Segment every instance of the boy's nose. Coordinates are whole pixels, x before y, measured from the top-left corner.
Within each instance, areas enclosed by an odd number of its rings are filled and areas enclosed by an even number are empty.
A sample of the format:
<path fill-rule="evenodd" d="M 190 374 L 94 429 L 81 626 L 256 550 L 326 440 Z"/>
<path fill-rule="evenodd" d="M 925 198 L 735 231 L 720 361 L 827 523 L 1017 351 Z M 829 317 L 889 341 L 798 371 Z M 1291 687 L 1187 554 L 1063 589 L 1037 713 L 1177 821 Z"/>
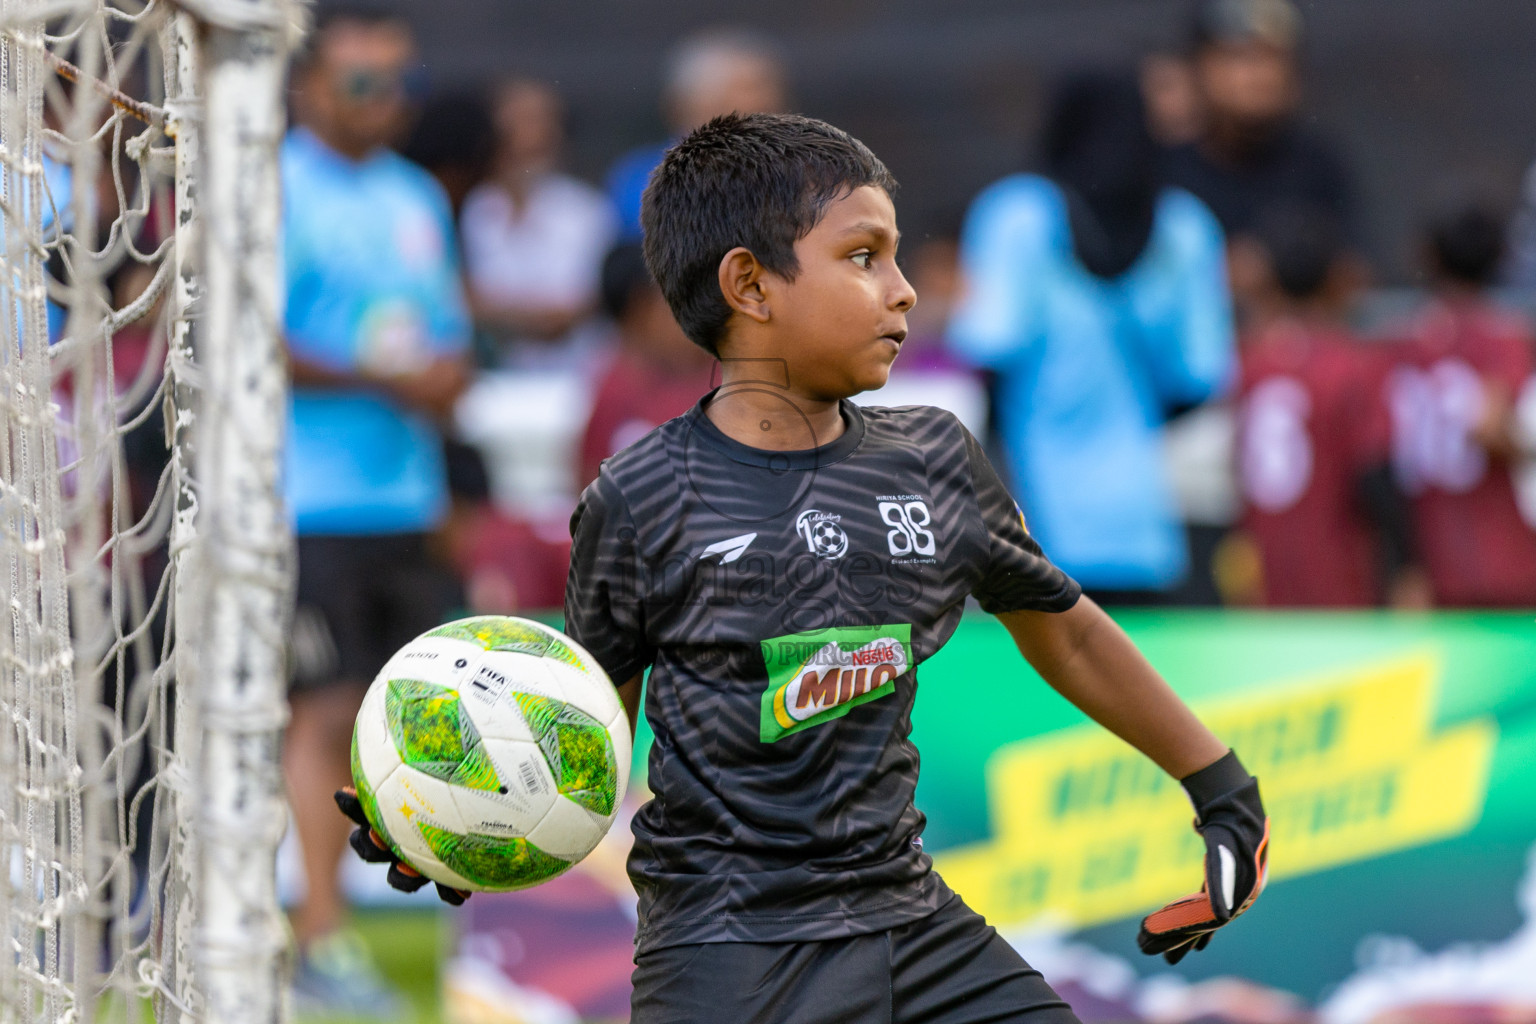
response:
<path fill-rule="evenodd" d="M 894 290 L 891 297 L 890 308 L 903 313 L 910 311 L 917 301 L 917 295 L 913 287 L 898 268 L 896 272 L 897 278 L 897 286 Z"/>

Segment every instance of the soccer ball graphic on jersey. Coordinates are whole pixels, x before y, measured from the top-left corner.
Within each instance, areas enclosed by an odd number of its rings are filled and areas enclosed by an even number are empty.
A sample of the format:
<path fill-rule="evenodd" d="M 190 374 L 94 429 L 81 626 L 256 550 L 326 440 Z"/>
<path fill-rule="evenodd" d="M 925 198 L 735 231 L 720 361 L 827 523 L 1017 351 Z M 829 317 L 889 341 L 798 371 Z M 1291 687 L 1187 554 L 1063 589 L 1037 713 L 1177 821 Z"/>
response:
<path fill-rule="evenodd" d="M 591 851 L 607 832 L 626 789 L 631 756 L 630 726 L 613 684 L 591 656 L 563 633 L 525 619 L 492 616 L 459 620 L 424 633 L 394 655 L 368 689 L 356 722 L 351 753 L 353 780 L 369 822 L 397 856 L 434 881 L 470 891 L 507 891 L 535 885 L 564 872 Z"/>
<path fill-rule="evenodd" d="M 836 560 L 846 553 L 848 546 L 848 536 L 838 524 L 839 515 L 822 512 L 816 509 L 806 509 L 797 517 L 796 529 L 806 541 L 810 551 L 821 559 Z"/>
<path fill-rule="evenodd" d="M 821 522 L 816 524 L 813 530 L 813 542 L 817 553 L 825 557 L 835 557 L 843 553 L 847 545 L 847 539 L 845 533 L 835 523 L 827 522 Z"/>

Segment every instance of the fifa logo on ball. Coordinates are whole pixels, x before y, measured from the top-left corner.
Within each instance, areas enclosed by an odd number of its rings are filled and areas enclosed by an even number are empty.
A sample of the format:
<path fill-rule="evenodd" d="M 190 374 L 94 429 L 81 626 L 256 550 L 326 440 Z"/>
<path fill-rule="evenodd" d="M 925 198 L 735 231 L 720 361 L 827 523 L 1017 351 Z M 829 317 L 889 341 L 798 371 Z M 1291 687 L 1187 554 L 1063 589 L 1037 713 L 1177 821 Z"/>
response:
<path fill-rule="evenodd" d="M 839 525 L 841 515 L 807 508 L 796 519 L 796 530 L 804 538 L 811 553 L 822 559 L 835 560 L 846 554 L 849 543 L 847 535 Z"/>

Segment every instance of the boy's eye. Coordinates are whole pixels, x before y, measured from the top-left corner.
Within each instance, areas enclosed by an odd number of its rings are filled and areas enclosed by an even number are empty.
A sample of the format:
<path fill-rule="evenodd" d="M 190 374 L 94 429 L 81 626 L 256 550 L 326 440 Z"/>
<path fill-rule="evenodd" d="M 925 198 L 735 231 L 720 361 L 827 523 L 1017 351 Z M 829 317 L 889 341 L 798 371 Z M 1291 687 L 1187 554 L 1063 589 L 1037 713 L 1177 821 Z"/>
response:
<path fill-rule="evenodd" d="M 873 253 L 865 252 L 855 254 L 850 258 L 863 269 L 868 269 L 873 259 Z"/>

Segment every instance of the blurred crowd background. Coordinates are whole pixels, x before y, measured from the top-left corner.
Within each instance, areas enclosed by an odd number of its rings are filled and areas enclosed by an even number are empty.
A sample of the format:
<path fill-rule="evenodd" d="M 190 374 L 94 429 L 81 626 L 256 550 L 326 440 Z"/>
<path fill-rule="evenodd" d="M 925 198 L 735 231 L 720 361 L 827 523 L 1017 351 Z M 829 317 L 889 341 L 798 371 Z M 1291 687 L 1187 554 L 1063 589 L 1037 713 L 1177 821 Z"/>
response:
<path fill-rule="evenodd" d="M 1106 605 L 1536 607 L 1536 389 L 1531 315 L 1536 302 L 1536 134 L 1525 108 L 1536 86 L 1536 9 L 1522 3 L 1371 0 L 1312 5 L 1279 0 L 778 4 L 732 23 L 706 3 L 505 5 L 443 0 L 430 6 L 324 7 L 292 77 L 292 129 L 284 144 L 286 324 L 295 391 L 287 483 L 300 537 L 293 724 L 285 753 L 308 877 L 329 878 L 346 836 L 328 801 L 360 690 L 390 651 L 446 613 L 557 610 L 563 595 L 570 511 L 603 459 L 694 404 L 718 379 L 718 367 L 682 336 L 646 272 L 639 248 L 639 197 L 665 146 L 702 121 L 730 111 L 795 111 L 830 120 L 868 143 L 901 181 L 902 262 L 920 297 L 890 385 L 860 402 L 942 404 L 983 437 L 1046 551 Z M 314 880 L 293 920 L 305 955 L 297 985 L 335 993 L 321 948 L 341 920 L 340 893 Z"/>
<path fill-rule="evenodd" d="M 921 298 L 889 393 L 868 400 L 948 404 L 990 442 L 1047 550 L 1106 600 L 1190 604 L 1532 604 L 1536 571 L 1511 577 L 1508 563 L 1535 556 L 1519 409 L 1530 364 L 1526 288 L 1536 283 L 1536 234 L 1523 211 L 1522 178 L 1536 141 L 1514 109 L 1531 72 L 1518 49 L 1530 12 L 1516 4 L 1481 4 L 1455 15 L 1433 4 L 1137 3 L 978 5 L 959 11 L 777 8 L 772 24 L 714 24 L 681 4 L 653 18 L 633 9 L 515 11 L 452 3 L 396 23 L 399 46 L 312 55 L 325 73 L 295 79 L 294 120 L 330 148 L 390 146 L 434 176 L 451 211 L 441 239 L 451 274 L 424 335 L 462 355 L 465 373 L 423 405 L 444 440 L 454 513 L 431 522 L 475 609 L 506 611 L 559 605 L 566 516 L 602 458 L 688 406 L 711 385 L 711 362 L 684 340 L 649 287 L 636 247 L 640 190 L 669 139 L 726 110 L 796 110 L 831 119 L 871 144 L 902 181 L 903 260 Z M 371 358 L 383 373 L 416 364 L 408 295 L 364 326 L 390 339 Z M 313 310 L 291 270 L 289 332 L 303 334 Z M 304 215 L 307 180 L 289 175 L 290 222 Z M 384 18 L 389 8 L 321 8 L 322 22 L 336 14 Z M 341 277 L 323 241 L 311 255 Z"/>

